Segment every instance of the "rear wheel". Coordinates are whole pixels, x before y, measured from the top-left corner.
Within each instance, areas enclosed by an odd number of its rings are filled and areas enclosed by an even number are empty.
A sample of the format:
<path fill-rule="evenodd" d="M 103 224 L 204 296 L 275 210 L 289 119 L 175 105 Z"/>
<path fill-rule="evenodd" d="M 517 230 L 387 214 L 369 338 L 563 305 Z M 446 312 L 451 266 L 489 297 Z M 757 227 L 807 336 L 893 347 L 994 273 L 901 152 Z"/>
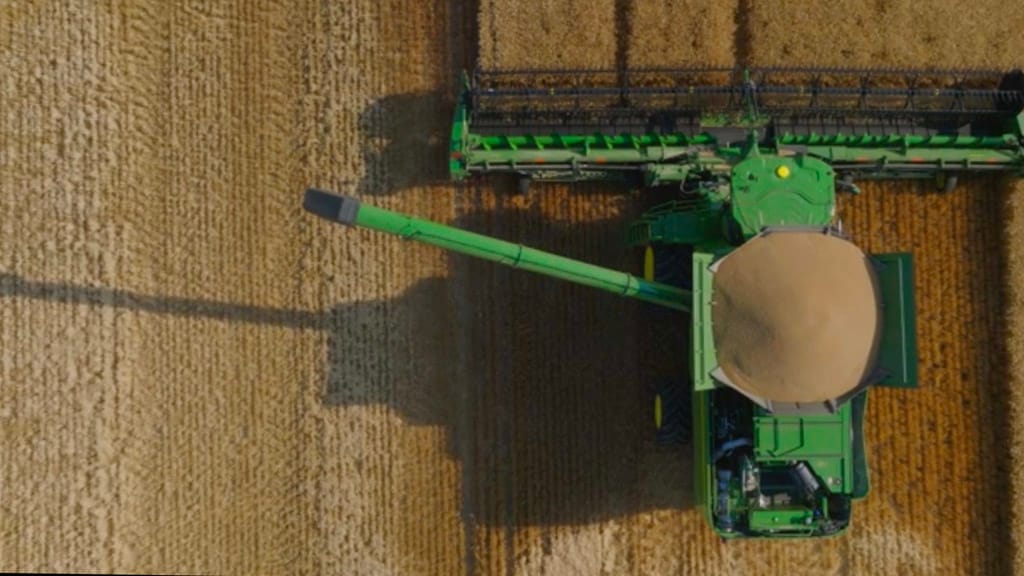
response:
<path fill-rule="evenodd" d="M 651 304 L 643 304 L 641 332 L 645 343 L 643 347 L 644 378 L 652 390 L 657 443 L 677 444 L 688 442 L 691 436 L 691 393 L 688 376 L 688 343 L 689 321 L 686 315 L 664 307 Z M 689 290 L 692 285 L 692 247 L 688 245 L 655 244 L 645 247 L 643 261 L 643 276 L 647 279 Z"/>
<path fill-rule="evenodd" d="M 668 380 L 656 384 L 654 406 L 656 434 L 656 441 L 660 444 L 680 444 L 689 442 L 691 435 L 691 392 L 686 380 Z"/>
<path fill-rule="evenodd" d="M 693 250 L 690 245 L 678 244 L 658 244 L 650 244 L 645 248 L 644 259 L 644 276 L 646 280 L 651 280 L 689 290 L 692 286 L 692 264 Z"/>

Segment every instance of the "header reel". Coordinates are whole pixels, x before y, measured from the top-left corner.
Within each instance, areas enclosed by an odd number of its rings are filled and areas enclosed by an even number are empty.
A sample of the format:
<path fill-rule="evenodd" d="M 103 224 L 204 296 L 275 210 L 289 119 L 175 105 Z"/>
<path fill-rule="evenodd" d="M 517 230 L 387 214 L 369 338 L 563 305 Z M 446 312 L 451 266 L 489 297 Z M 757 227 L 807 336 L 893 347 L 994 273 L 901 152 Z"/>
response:
<path fill-rule="evenodd" d="M 465 78 L 452 132 L 450 170 L 457 180 L 476 173 L 511 172 L 530 179 L 571 180 L 640 178 L 644 186 L 686 180 L 693 171 L 721 172 L 751 153 L 812 156 L 829 163 L 841 178 L 917 178 L 980 171 L 1021 171 L 1022 113 L 1024 109 L 1024 75 L 1021 71 L 779 68 L 722 68 L 611 70 L 478 70 Z"/>

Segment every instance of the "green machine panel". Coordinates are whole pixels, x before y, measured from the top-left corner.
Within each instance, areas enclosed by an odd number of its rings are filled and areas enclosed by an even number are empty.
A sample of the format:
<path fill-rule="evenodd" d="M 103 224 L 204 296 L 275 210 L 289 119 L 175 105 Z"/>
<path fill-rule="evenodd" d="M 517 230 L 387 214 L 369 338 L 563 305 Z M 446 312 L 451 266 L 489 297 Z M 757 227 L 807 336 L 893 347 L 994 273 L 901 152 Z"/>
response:
<path fill-rule="evenodd" d="M 699 247 L 693 253 L 692 261 L 693 279 L 691 297 L 691 375 L 695 391 L 707 391 L 715 389 L 717 385 L 711 374 L 717 367 L 717 355 L 713 336 L 712 323 L 713 273 L 710 268 L 715 261 L 729 252 L 733 247 L 723 243 L 710 243 Z"/>
<path fill-rule="evenodd" d="M 749 524 L 751 529 L 757 531 L 784 530 L 790 531 L 799 530 L 813 530 L 809 526 L 813 519 L 813 511 L 805 507 L 796 507 L 756 510 L 750 512 Z"/>
<path fill-rule="evenodd" d="M 768 463 L 772 462 L 805 461 L 830 491 L 834 493 L 847 493 L 852 491 L 854 476 L 851 430 L 851 404 L 841 405 L 835 413 L 816 415 L 776 415 L 761 411 L 754 419 L 754 453 L 757 461 Z"/>
<path fill-rule="evenodd" d="M 882 329 L 879 352 L 879 366 L 884 375 L 875 385 L 882 386 L 904 388 L 916 388 L 918 379 L 916 334 L 913 287 L 913 272 L 912 257 L 910 253 L 872 254 L 871 259 L 877 264 L 880 294 L 882 302 Z"/>
<path fill-rule="evenodd" d="M 744 237 L 749 238 L 757 234 L 765 227 L 828 226 L 832 221 L 835 197 L 833 172 L 829 165 L 819 160 L 807 156 L 789 157 L 752 155 L 734 166 L 732 172 L 732 214 Z"/>

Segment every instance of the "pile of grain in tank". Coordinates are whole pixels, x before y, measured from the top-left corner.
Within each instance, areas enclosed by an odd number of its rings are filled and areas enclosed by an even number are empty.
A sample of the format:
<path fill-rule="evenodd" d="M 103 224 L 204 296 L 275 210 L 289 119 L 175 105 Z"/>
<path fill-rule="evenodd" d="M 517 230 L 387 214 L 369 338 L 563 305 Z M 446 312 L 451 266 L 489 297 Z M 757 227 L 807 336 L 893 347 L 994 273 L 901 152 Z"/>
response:
<path fill-rule="evenodd" d="M 787 232 L 770 234 L 753 239 L 724 259 L 714 277 L 713 333 L 719 366 L 737 387 L 756 396 L 778 402 L 818 402 L 837 397 L 859 385 L 874 369 L 880 326 L 877 280 L 873 268 L 863 252 L 851 243 L 836 237 L 818 233 Z"/>

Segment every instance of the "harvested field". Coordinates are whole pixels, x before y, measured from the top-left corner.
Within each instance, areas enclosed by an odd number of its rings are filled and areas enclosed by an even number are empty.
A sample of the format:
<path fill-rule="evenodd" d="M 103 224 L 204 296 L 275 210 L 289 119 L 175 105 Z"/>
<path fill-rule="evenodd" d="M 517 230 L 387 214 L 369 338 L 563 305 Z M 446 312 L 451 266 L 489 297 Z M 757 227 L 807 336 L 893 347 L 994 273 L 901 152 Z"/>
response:
<path fill-rule="evenodd" d="M 658 448 L 650 440 L 649 396 L 636 372 L 648 342 L 637 307 L 617 298 L 313 220 L 298 208 L 308 184 L 358 194 L 368 201 L 619 268 L 633 262 L 620 245 L 622 224 L 640 208 L 637 193 L 597 185 L 537 187 L 525 196 L 512 196 L 503 181 L 456 188 L 445 181 L 445 144 L 455 72 L 474 63 L 520 68 L 761 63 L 880 65 L 1020 65 L 1022 10 L 992 0 L 931 10 L 908 3 L 843 2 L 816 9 L 803 3 L 585 2 L 354 0 L 346 2 L 106 3 L 13 2 L 0 6 L 0 233 L 5 246 L 0 291 L 0 570 L 159 572 L 403 574 L 711 574 L 773 571 L 780 574 L 998 574 L 1021 564 L 1019 487 L 1024 486 L 1019 458 L 1024 439 L 1020 419 L 1021 319 L 1018 290 L 1004 291 L 1004 278 L 1021 278 L 1020 240 L 1006 222 L 1020 222 L 1020 191 L 1003 203 L 1003 184 L 982 178 L 947 196 L 924 194 L 914 185 L 866 185 L 862 197 L 843 199 L 841 216 L 854 239 L 868 251 L 913 250 L 916 256 L 922 386 L 918 391 L 874 391 L 868 407 L 873 493 L 855 512 L 855 528 L 845 537 L 818 542 L 720 544 L 692 506 L 689 451 Z"/>
<path fill-rule="evenodd" d="M 1002 296 L 1001 206 L 998 181 L 982 178 L 963 184 L 950 195 L 920 194 L 927 187 L 879 185 L 866 186 L 863 195 L 844 202 L 841 216 L 853 238 L 868 252 L 913 251 L 915 258 L 915 285 L 918 313 L 920 388 L 916 390 L 875 390 L 868 401 L 868 432 L 873 494 L 860 509 L 860 520 L 847 545 L 855 552 L 848 557 L 851 573 L 904 571 L 905 566 L 926 568 L 925 573 L 1006 573 L 1010 560 L 1000 552 L 1007 549 L 1010 518 L 998 511 L 1007 491 L 1008 454 L 1000 432 L 1010 426 L 999 402 L 1007 393 Z M 978 533 L 989 534 L 989 540 L 970 537 Z M 880 557 L 892 559 L 892 564 L 878 562 Z"/>
<path fill-rule="evenodd" d="M 1009 187 L 1004 207 L 1002 240 L 1006 248 L 1004 279 L 1006 286 L 1005 294 L 1007 311 L 1005 318 L 1007 337 L 1006 343 L 1008 384 L 1009 438 L 1012 465 L 1009 470 L 1009 479 L 1014 497 L 1024 491 L 1024 435 L 1024 399 L 1024 387 L 1020 386 L 1021 376 L 1024 372 L 1024 285 L 1024 238 L 1020 224 L 1024 221 L 1024 184 L 1017 183 Z M 1024 531 L 1019 529 L 1019 519 L 1024 517 L 1024 502 L 1015 497 L 1011 509 L 1014 528 L 1011 532 L 1014 555 L 1013 562 L 1016 572 L 1024 572 Z"/>
<path fill-rule="evenodd" d="M 606 68 L 615 66 L 617 43 L 617 0 L 570 0 L 563 2 L 503 2 L 499 0 L 484 0 L 480 5 L 479 62 L 481 66 L 530 69 L 587 68 Z"/>
<path fill-rule="evenodd" d="M 623 46 L 629 66 L 634 68 L 653 67 L 663 67 L 675 65 L 710 67 L 726 67 L 734 65 L 736 48 L 734 30 L 736 25 L 735 18 L 738 0 L 725 0 L 714 2 L 695 0 L 649 0 L 640 2 L 618 2 L 627 7 L 627 12 L 619 18 L 625 22 L 620 27 L 628 32 Z"/>
<path fill-rule="evenodd" d="M 766 1 L 746 0 L 743 13 L 738 20 L 741 36 L 739 52 L 752 64 L 818 66 L 942 68 L 990 68 L 1019 67 L 1021 41 L 1015 31 L 1024 21 L 1024 4 L 987 0 L 968 2 L 915 2 L 907 1 L 843 0 L 825 3 L 813 3 L 796 0 Z"/>

